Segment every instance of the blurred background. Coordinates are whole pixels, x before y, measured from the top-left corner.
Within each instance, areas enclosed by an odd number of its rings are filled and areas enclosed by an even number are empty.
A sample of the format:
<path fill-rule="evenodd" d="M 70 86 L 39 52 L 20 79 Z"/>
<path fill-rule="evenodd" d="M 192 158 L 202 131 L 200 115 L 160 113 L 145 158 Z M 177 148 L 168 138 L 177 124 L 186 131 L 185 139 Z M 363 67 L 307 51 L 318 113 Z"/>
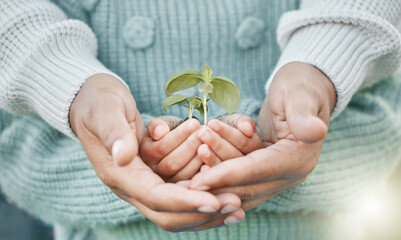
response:
<path fill-rule="evenodd" d="M 53 239 L 52 229 L 29 215 L 27 213 L 8 203 L 4 195 L 0 194 L 0 239 L 9 240 L 49 240 Z"/>

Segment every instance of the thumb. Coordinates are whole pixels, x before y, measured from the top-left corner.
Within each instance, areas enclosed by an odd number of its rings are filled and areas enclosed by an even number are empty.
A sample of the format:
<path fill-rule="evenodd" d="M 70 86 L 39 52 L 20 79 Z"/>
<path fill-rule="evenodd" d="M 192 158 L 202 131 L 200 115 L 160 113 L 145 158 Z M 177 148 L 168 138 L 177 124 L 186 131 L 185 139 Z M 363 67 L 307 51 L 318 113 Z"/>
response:
<path fill-rule="evenodd" d="M 121 123 L 121 125 L 115 125 L 120 126 L 117 130 L 113 130 L 110 134 L 106 142 L 105 146 L 108 147 L 112 142 L 111 149 L 111 154 L 116 165 L 120 166 L 124 166 L 131 162 L 138 154 L 138 141 L 136 137 L 137 133 L 136 132 L 135 125 L 129 125 L 126 123 Z"/>
<path fill-rule="evenodd" d="M 236 128 L 240 131 L 245 135 L 250 138 L 252 137 L 255 131 L 255 124 L 254 120 L 250 117 L 242 114 L 234 113 L 235 114 L 225 115 L 220 117 L 217 119 L 231 126 L 232 127 Z"/>
<path fill-rule="evenodd" d="M 94 119 L 95 119 L 93 132 L 100 140 L 102 142 L 109 153 L 113 158 L 114 162 L 119 166 L 125 166 L 134 159 L 134 157 L 138 155 L 138 148 L 137 131 L 135 122 L 138 117 L 134 108 L 130 112 L 135 114 L 130 117 L 130 121 L 128 121 L 126 111 L 124 104 L 120 104 L 116 106 L 109 102 L 96 111 Z"/>
<path fill-rule="evenodd" d="M 319 97 L 315 94 L 313 94 L 307 91 L 297 89 L 292 91 L 290 95 L 287 95 L 284 100 L 284 104 L 287 122 L 289 127 L 290 131 L 297 140 L 303 141 L 308 143 L 312 143 L 324 140 L 328 130 L 327 124 L 319 117 L 320 107 L 321 105 Z"/>
<path fill-rule="evenodd" d="M 154 140 L 157 141 L 163 138 L 164 136 L 175 128 L 183 122 L 179 118 L 171 116 L 164 116 L 156 118 L 149 122 L 147 131 L 149 136 Z"/>

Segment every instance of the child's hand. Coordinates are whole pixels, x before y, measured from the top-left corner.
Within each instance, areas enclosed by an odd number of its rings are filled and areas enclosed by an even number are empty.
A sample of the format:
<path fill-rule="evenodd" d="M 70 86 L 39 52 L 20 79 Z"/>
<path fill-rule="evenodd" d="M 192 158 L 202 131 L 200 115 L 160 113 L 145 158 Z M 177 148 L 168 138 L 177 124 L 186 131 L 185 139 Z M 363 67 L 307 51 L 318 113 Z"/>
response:
<path fill-rule="evenodd" d="M 213 166 L 216 165 L 222 161 L 243 156 L 263 147 L 263 146 L 260 136 L 256 130 L 255 123 L 252 118 L 241 114 L 232 114 L 221 117 L 219 120 L 215 119 L 211 120 L 208 124 L 208 128 L 204 128 L 199 131 L 199 137 L 203 143 L 198 150 L 198 154 L 201 160 L 209 166 Z"/>
<path fill-rule="evenodd" d="M 140 151 L 141 156 L 144 161 L 148 165 L 163 178 L 169 181 L 174 182 L 185 179 L 190 179 L 193 175 L 197 173 L 203 164 L 197 155 L 197 149 L 202 144 L 201 142 L 195 133 L 200 127 L 199 121 L 195 119 L 190 119 L 180 124 L 182 122 L 180 119 L 173 117 L 160 117 L 151 121 L 148 126 Z"/>
<path fill-rule="evenodd" d="M 225 160 L 242 156 L 262 147 L 262 143 L 258 134 L 255 129 L 254 121 L 249 117 L 238 114 L 225 116 L 220 120 L 213 120 L 206 126 L 201 126 L 197 120 L 193 119 L 186 121 L 175 128 L 181 121 L 177 118 L 171 117 L 162 117 L 152 120 L 149 124 L 141 149 L 141 155 L 145 162 L 158 174 L 169 181 L 174 182 L 182 180 L 188 180 L 199 171 L 202 165 L 206 164 L 203 169 L 207 166 L 213 166 Z"/>

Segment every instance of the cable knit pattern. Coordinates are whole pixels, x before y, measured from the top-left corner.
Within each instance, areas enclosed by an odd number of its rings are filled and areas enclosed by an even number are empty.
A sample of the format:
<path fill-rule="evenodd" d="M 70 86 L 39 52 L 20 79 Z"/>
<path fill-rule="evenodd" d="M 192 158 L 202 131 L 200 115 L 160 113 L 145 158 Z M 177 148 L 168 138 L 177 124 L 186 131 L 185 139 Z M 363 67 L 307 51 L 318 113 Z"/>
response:
<path fill-rule="evenodd" d="M 51 2 L 42 0 L 3 0 L 0 6 L 0 106 L 5 110 L 0 110 L 0 183 L 4 192 L 12 202 L 54 226 L 57 239 L 290 239 L 329 239 L 331 231 L 337 236 L 344 229 L 334 227 L 333 214 L 353 208 L 366 190 L 373 190 L 381 185 L 398 162 L 401 146 L 401 73 L 354 94 L 362 86 L 367 86 L 390 74 L 399 64 L 399 34 L 394 27 L 400 19 L 399 1 L 303 1 L 300 10 L 286 13 L 300 8 L 298 0 L 218 0 L 196 1 L 162 0 L 147 1 L 133 0 L 90 0 L 55 0 Z M 118 75 L 125 81 L 135 98 L 145 124 L 156 116 L 164 115 L 161 105 L 165 97 L 163 86 L 166 79 L 178 71 L 192 68 L 200 71 L 205 62 L 211 66 L 216 74 L 229 76 L 241 89 L 241 105 L 238 111 L 256 119 L 265 95 L 266 79 L 273 75 L 276 67 L 295 59 L 311 63 L 323 70 L 332 80 L 337 89 L 338 99 L 335 116 L 345 108 L 331 123 L 319 162 L 307 181 L 275 197 L 248 213 L 244 221 L 237 225 L 199 232 L 183 233 L 167 233 L 148 220 L 136 209 L 116 196 L 99 180 L 90 164 L 80 143 L 70 138 L 74 136 L 68 123 L 69 106 L 85 80 L 93 74 L 103 72 Z M 174 105 L 166 114 L 185 117 L 186 110 Z M 225 113 L 212 103 L 209 109 L 211 118 Z M 136 25 L 136 20 L 129 24 L 130 19 L 145 19 L 153 24 Z M 277 37 L 283 48 L 280 61 L 280 49 L 276 42 Z M 277 33 L 276 32 L 280 17 L 285 13 Z M 349 106 L 344 108 L 353 94 Z M 184 94 L 194 94 L 189 90 Z"/>
<path fill-rule="evenodd" d="M 97 46 L 96 38 L 87 25 L 80 21 L 68 20 L 64 13 L 57 7 L 47 1 L 3 1 L 0 7 L 0 54 L 1 58 L 0 65 L 2 72 L 0 84 L 0 107 L 15 113 L 37 113 L 52 126 L 71 137 L 75 137 L 69 125 L 68 115 L 70 106 L 75 96 L 86 79 L 97 73 L 106 73 L 113 74 L 96 59 Z"/>
<path fill-rule="evenodd" d="M 336 1 L 320 0 L 307 0 L 302 2 L 301 9 L 287 13 L 282 17 L 279 25 L 277 39 L 283 53 L 277 66 L 266 86 L 267 93 L 270 86 L 271 80 L 280 67 L 292 61 L 300 61 L 314 65 L 327 75 L 334 84 L 337 94 L 337 102 L 332 114 L 332 119 L 339 115 L 347 105 L 353 95 L 358 89 L 369 86 L 394 72 L 398 67 L 401 61 L 401 35 L 396 26 L 400 23 L 401 7 L 401 2 L 396 0 L 372 0 L 368 1 L 364 0 L 349 1 L 343 0 Z"/>

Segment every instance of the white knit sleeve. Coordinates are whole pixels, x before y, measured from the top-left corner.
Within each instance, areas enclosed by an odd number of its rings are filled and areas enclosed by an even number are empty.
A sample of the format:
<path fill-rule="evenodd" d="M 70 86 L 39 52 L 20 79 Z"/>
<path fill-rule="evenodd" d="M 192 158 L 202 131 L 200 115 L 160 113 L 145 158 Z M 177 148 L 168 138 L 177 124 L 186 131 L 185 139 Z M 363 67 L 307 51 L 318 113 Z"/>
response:
<path fill-rule="evenodd" d="M 68 20 L 65 14 L 55 5 L 45 0 L 2 0 L 0 6 L 0 108 L 15 113 L 31 113 L 40 115 L 45 121 L 55 128 L 71 137 L 75 136 L 70 127 L 68 115 L 70 106 L 75 96 L 86 79 L 91 76 L 98 73 L 106 73 L 113 74 L 96 58 L 97 50 L 97 42 L 94 34 L 86 24 L 77 20 Z"/>
<path fill-rule="evenodd" d="M 308 63 L 318 68 L 328 76 L 334 84 L 337 95 L 337 102 L 332 114 L 332 119 L 341 113 L 357 90 L 370 85 L 391 74 L 397 69 L 401 61 L 401 35 L 397 27 L 401 20 L 401 0 L 303 0 L 299 10 L 289 12 L 283 15 L 280 21 L 277 32 L 278 42 L 282 50 L 282 55 L 274 71 L 266 85 L 266 92 L 268 93 L 271 81 L 279 68 L 289 62 L 298 61 Z"/>

